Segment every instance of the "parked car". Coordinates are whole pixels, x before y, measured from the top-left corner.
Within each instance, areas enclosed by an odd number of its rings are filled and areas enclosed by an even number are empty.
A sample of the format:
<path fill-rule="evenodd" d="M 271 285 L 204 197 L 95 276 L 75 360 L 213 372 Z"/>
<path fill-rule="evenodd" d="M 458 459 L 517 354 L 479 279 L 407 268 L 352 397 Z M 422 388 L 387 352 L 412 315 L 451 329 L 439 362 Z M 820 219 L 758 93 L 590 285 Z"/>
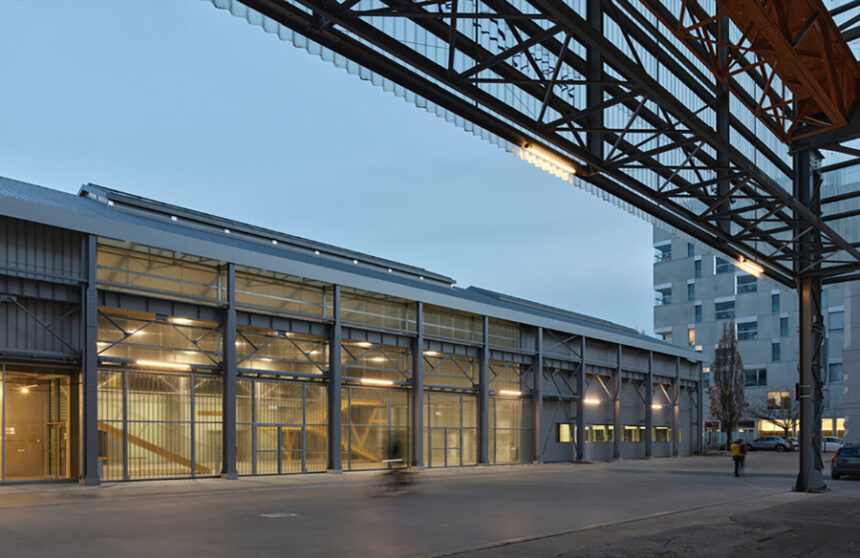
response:
<path fill-rule="evenodd" d="M 822 437 L 822 452 L 836 452 L 842 447 L 844 442 L 841 438 L 829 436 Z"/>
<path fill-rule="evenodd" d="M 831 461 L 831 476 L 834 480 L 838 480 L 844 475 L 860 475 L 860 444 L 844 444 L 838 449 Z"/>
<path fill-rule="evenodd" d="M 798 451 L 799 449 L 799 443 L 797 438 L 795 437 L 790 437 L 785 439 L 790 442 L 791 446 L 792 451 Z"/>
<path fill-rule="evenodd" d="M 747 443 L 747 447 L 752 450 L 774 450 L 778 452 L 787 451 L 791 450 L 793 447 L 790 441 L 778 436 L 763 436 Z"/>

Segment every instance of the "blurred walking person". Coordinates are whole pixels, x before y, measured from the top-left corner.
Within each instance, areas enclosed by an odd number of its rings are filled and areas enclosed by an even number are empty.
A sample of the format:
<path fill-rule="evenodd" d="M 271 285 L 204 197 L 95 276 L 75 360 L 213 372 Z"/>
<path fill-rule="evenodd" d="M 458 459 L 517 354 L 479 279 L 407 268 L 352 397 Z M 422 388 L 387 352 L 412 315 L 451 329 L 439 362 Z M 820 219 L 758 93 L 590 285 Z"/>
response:
<path fill-rule="evenodd" d="M 740 472 L 744 469 L 745 454 L 745 445 L 742 439 L 738 439 L 730 445 L 730 450 L 731 456 L 734 462 L 734 475 L 739 478 Z"/>

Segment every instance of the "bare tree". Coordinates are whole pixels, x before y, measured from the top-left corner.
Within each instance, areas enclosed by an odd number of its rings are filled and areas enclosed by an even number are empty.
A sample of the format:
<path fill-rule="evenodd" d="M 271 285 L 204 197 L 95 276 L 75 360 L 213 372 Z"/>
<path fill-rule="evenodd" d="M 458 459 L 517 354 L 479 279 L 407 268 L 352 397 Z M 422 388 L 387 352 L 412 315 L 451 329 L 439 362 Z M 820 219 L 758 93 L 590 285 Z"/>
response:
<path fill-rule="evenodd" d="M 750 414 L 758 419 L 767 420 L 771 422 L 777 427 L 783 430 L 784 437 L 789 438 L 792 434 L 799 418 L 799 405 L 790 395 L 790 391 L 786 388 L 785 390 L 777 392 L 778 396 L 778 400 L 772 400 L 769 398 L 765 406 L 755 406 L 750 409 Z"/>
<path fill-rule="evenodd" d="M 744 372 L 741 357 L 737 349 L 734 319 L 724 325 L 722 335 L 715 351 L 715 358 L 711 367 L 711 384 L 708 388 L 711 415 L 720 421 L 722 431 L 726 433 L 728 442 L 732 441 L 732 435 L 740 421 L 747 406 L 744 390 L 745 384 Z"/>

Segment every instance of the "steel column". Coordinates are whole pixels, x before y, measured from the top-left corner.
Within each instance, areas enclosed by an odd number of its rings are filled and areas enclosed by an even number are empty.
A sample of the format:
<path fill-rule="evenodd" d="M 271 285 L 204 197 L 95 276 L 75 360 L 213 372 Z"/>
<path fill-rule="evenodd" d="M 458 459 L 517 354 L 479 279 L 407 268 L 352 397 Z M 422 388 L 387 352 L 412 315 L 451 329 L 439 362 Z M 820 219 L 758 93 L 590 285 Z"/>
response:
<path fill-rule="evenodd" d="M 697 428 L 697 445 L 696 450 L 699 455 L 702 455 L 704 451 L 704 395 L 703 372 L 703 363 L 699 362 L 698 368 L 697 397 L 698 397 L 697 408 L 696 426 Z"/>
<path fill-rule="evenodd" d="M 586 354 L 586 340 L 585 336 L 580 336 L 580 366 L 578 367 L 575 379 L 576 385 L 575 391 L 577 396 L 575 401 L 576 409 L 576 453 L 575 460 L 584 461 L 585 451 L 585 405 L 584 401 L 585 397 Z"/>
<path fill-rule="evenodd" d="M 731 199 L 727 195 L 731 187 L 729 178 L 730 156 L 726 149 L 718 149 L 716 153 L 718 171 L 717 196 L 721 199 L 725 198 L 717 208 L 720 216 L 717 220 L 717 226 L 726 234 L 731 233 L 731 221 L 729 216 L 731 211 Z M 727 143 L 730 139 L 730 99 L 729 90 L 721 81 L 716 80 L 716 127 L 717 135 Z M 727 64 L 729 53 L 729 23 L 729 17 L 722 17 L 719 27 L 721 45 L 718 49 L 721 66 Z"/>
<path fill-rule="evenodd" d="M 329 405 L 328 414 L 328 430 L 329 444 L 328 471 L 335 473 L 342 473 L 341 452 L 341 394 L 342 374 L 341 351 L 342 335 L 341 312 L 341 290 L 339 285 L 335 285 L 333 291 L 333 319 L 330 327 L 329 348 L 328 401 Z"/>
<path fill-rule="evenodd" d="M 543 367 L 543 328 L 538 326 L 536 334 L 536 353 L 534 367 L 533 405 L 534 409 L 534 427 L 533 425 L 534 439 L 535 462 L 539 463 L 543 463 L 543 457 L 541 453 L 541 440 L 543 396 L 543 387 L 542 383 Z"/>
<path fill-rule="evenodd" d="M 423 442 L 423 432 L 424 428 L 423 421 L 424 364 L 423 353 L 424 348 L 423 327 L 423 303 L 417 301 L 416 312 L 416 336 L 413 340 L 412 357 L 412 465 L 419 469 L 424 469 Z"/>
<path fill-rule="evenodd" d="M 672 456 L 679 456 L 680 436 L 680 357 L 675 357 L 675 374 L 673 380 L 673 433 Z"/>
<path fill-rule="evenodd" d="M 623 382 L 622 381 L 622 345 L 618 343 L 617 350 L 617 362 L 616 371 L 614 376 L 613 395 L 613 424 L 614 428 L 613 459 L 621 459 L 622 438 L 623 436 L 621 416 L 621 394 Z"/>
<path fill-rule="evenodd" d="M 479 444 L 478 453 L 479 458 L 478 462 L 485 465 L 489 464 L 489 357 L 488 316 L 483 316 L 483 329 L 479 368 L 479 396 L 478 400 L 479 408 Z"/>
<path fill-rule="evenodd" d="M 0 364 L 0 430 L 3 434 L 3 439 L 5 442 L 6 422 L 6 415 L 5 411 L 6 407 L 6 382 L 5 378 L 6 374 L 6 366 L 5 363 Z M 6 455 L 5 444 L 0 444 L 0 482 L 5 482 Z"/>
<path fill-rule="evenodd" d="M 821 416 L 822 406 L 821 373 L 821 350 L 823 343 L 823 330 L 821 310 L 821 279 L 813 274 L 820 265 L 815 264 L 821 252 L 821 237 L 817 232 L 800 230 L 800 249 L 796 256 L 795 267 L 799 304 L 799 382 L 796 395 L 799 399 L 800 417 L 800 459 L 798 476 L 795 486 L 795 491 L 819 491 L 825 488 L 822 471 L 823 467 L 821 455 Z M 794 144 L 794 196 L 816 214 L 820 216 L 820 175 L 813 176 L 812 154 L 807 144 Z"/>
<path fill-rule="evenodd" d="M 234 263 L 228 263 L 226 269 L 226 305 L 222 327 L 223 355 L 221 364 L 223 405 L 222 412 L 222 467 L 221 474 L 222 478 L 233 479 L 238 478 L 237 465 L 237 377 L 236 328 L 235 281 L 235 267 Z"/>
<path fill-rule="evenodd" d="M 586 106 L 591 107 L 597 106 L 604 102 L 602 82 L 603 80 L 602 61 L 600 50 L 591 44 L 587 49 L 588 83 L 586 87 Z M 589 152 L 599 159 L 604 159 L 603 139 L 601 131 L 604 127 L 604 110 L 597 110 L 589 114 L 586 118 L 588 131 L 586 140 Z M 602 0 L 588 0 L 586 10 L 587 21 L 594 29 L 603 34 L 603 13 Z"/>
<path fill-rule="evenodd" d="M 82 437 L 83 447 L 83 475 L 80 483 L 87 485 L 99 485 L 101 480 L 98 471 L 98 359 L 97 348 L 98 326 L 97 277 L 97 238 L 88 234 L 84 239 L 83 255 L 86 274 L 82 295 L 82 330 L 81 343 L 82 349 L 83 433 Z"/>
<path fill-rule="evenodd" d="M 648 458 L 652 457 L 652 441 L 653 435 L 652 431 L 653 417 L 653 410 L 651 406 L 653 403 L 653 351 L 648 351 L 648 369 L 645 381 L 645 432 L 645 457 Z"/>

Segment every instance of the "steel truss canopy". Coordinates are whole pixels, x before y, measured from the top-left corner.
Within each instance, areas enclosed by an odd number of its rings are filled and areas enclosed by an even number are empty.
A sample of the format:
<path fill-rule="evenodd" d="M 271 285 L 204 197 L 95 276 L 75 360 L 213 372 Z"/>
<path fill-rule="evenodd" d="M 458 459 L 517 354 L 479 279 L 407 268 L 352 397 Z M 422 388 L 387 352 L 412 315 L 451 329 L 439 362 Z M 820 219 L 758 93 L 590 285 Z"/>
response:
<path fill-rule="evenodd" d="M 821 0 L 719 0 L 714 1 L 682 0 L 674 9 L 657 0 L 642 0 L 652 13 L 750 110 L 776 135 L 786 143 L 824 132 L 845 128 L 855 113 L 860 76 L 860 66 L 840 30 Z M 743 75 L 760 90 L 755 97 L 748 96 L 748 89 L 737 80 Z M 860 126 L 855 126 L 845 134 L 860 134 Z"/>
<path fill-rule="evenodd" d="M 793 287 L 798 276 L 813 274 L 828 283 L 856 278 L 860 268 L 860 234 L 854 239 L 845 223 L 852 211 L 822 215 L 792 195 L 792 157 L 780 140 L 779 127 L 763 126 L 752 110 L 765 88 L 749 74 L 731 77 L 735 96 L 751 102 L 735 103 L 724 85 L 701 58 L 659 21 L 652 9 L 676 18 L 683 1 L 619 0 L 608 2 L 541 0 L 210 0 L 213 4 L 397 94 L 488 139 L 572 183 L 612 196 L 621 206 L 661 222 L 740 261 L 752 260 L 772 279 Z M 838 208 L 860 197 L 855 188 L 840 189 Z M 805 240 L 811 233 L 821 240 L 811 258 Z"/>

